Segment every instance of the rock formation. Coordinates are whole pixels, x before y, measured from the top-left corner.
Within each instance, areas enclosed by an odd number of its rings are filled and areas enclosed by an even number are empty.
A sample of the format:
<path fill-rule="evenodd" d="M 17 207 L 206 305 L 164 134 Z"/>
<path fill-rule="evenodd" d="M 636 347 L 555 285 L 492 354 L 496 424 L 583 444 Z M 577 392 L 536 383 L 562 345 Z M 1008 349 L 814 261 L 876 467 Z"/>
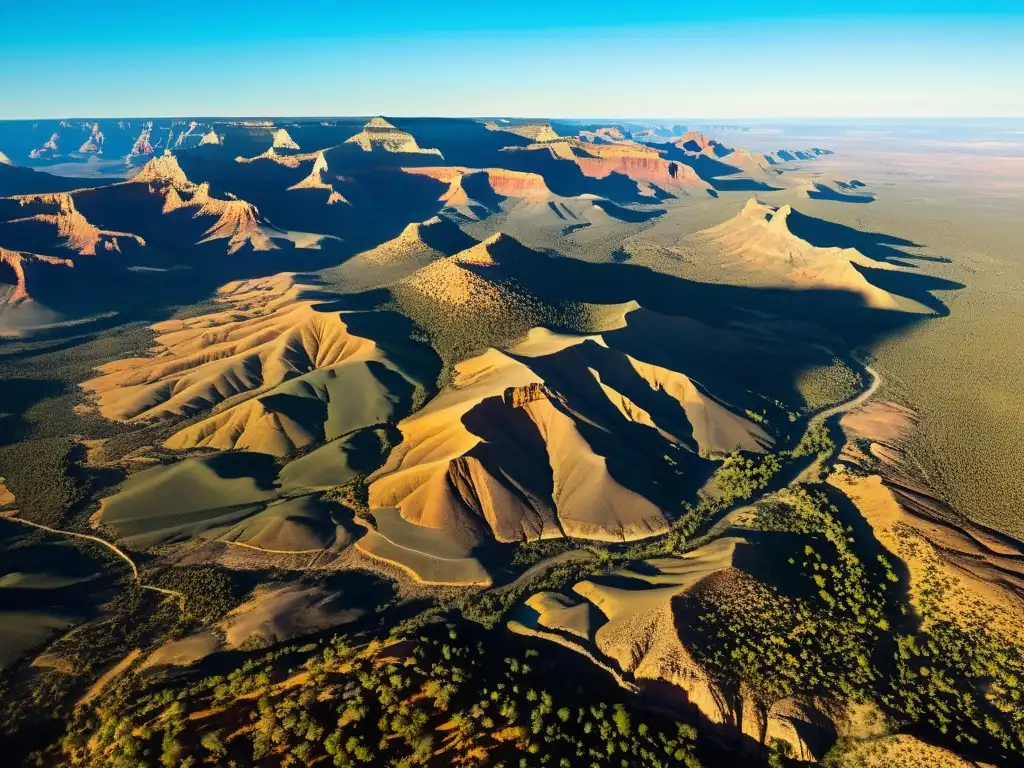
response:
<path fill-rule="evenodd" d="M 302 163 L 314 160 L 323 153 L 321 152 L 316 152 L 297 154 L 286 154 L 284 155 L 277 153 L 273 146 L 262 153 L 249 158 L 239 156 L 235 158 L 235 162 L 246 164 L 255 162 L 261 160 L 268 160 L 280 165 L 291 168 L 298 168 Z"/>
<path fill-rule="evenodd" d="M 853 248 L 818 248 L 793 234 L 787 221 L 793 212 L 789 204 L 778 208 L 762 204 L 751 197 L 740 213 L 720 225 L 704 230 L 700 234 L 722 246 L 726 254 L 740 258 L 752 266 L 765 270 L 801 287 L 829 288 L 854 292 L 862 296 L 867 306 L 886 309 L 920 309 L 915 303 L 897 296 L 871 284 L 854 265 L 878 269 L 895 270 L 892 265 L 870 259 Z"/>
<path fill-rule="evenodd" d="M 272 148 L 277 148 L 295 150 L 300 150 L 299 146 L 290 136 L 286 129 L 280 128 L 273 132 L 273 141 Z"/>
<path fill-rule="evenodd" d="M 692 168 L 679 162 L 667 160 L 662 156 L 663 152 L 655 148 L 633 142 L 597 144 L 582 141 L 578 139 L 561 139 L 555 142 L 535 143 L 523 148 L 509 147 L 505 151 L 545 151 L 559 159 L 575 163 L 584 175 L 594 178 L 604 178 L 613 173 L 619 173 L 635 181 L 640 185 L 655 185 L 666 190 L 687 187 L 707 187 Z"/>
<path fill-rule="evenodd" d="M 68 259 L 29 253 L 19 252 L 0 248 L 0 266 L 5 265 L 13 271 L 15 278 L 15 289 L 8 300 L 8 304 L 15 305 L 31 297 L 28 289 L 25 265 L 34 262 L 70 267 L 74 267 L 72 261 Z"/>
<path fill-rule="evenodd" d="M 509 124 L 491 121 L 484 124 L 486 128 L 493 131 L 501 131 L 527 138 L 535 142 L 545 142 L 557 140 L 560 138 L 548 122 Z"/>
<path fill-rule="evenodd" d="M 387 121 L 380 117 L 375 117 L 366 124 L 363 131 L 347 139 L 345 143 L 355 144 L 365 151 L 383 150 L 388 152 L 405 153 L 432 154 L 441 156 L 440 150 L 432 148 L 421 148 L 410 133 L 400 130 Z"/>
<path fill-rule="evenodd" d="M 45 212 L 11 220 L 11 224 L 30 221 L 46 223 L 56 226 L 58 235 L 63 239 L 62 246 L 74 251 L 81 255 L 96 255 L 96 248 L 101 245 L 105 250 L 121 252 L 119 239 L 132 240 L 141 246 L 145 246 L 145 241 L 137 235 L 125 232 L 104 230 L 92 224 L 76 209 L 72 193 L 58 193 L 54 194 L 21 196 L 17 198 L 22 207 L 41 206 L 49 209 L 56 207 L 56 212 Z"/>
<path fill-rule="evenodd" d="M 126 158 L 126 162 L 130 162 L 132 158 L 153 154 L 154 150 L 150 140 L 152 129 L 152 122 L 150 121 L 142 129 L 139 136 L 134 143 Z"/>
<path fill-rule="evenodd" d="M 102 150 L 105 139 L 104 134 L 100 131 L 98 123 L 93 123 L 91 130 L 90 135 L 86 140 L 79 148 L 79 153 L 102 154 Z"/>
<path fill-rule="evenodd" d="M 50 157 L 55 156 L 58 150 L 57 141 L 60 135 L 55 132 L 50 137 L 40 148 L 32 150 L 29 156 L 33 159 L 39 159 L 45 157 Z"/>
<path fill-rule="evenodd" d="M 322 174 L 328 170 L 327 162 L 323 152 L 318 152 L 316 156 L 311 172 L 306 178 L 288 188 L 288 191 L 304 189 L 320 189 L 330 192 L 326 203 L 330 205 L 349 202 L 340 193 L 334 190 L 333 186 L 324 180 Z"/>
<path fill-rule="evenodd" d="M 255 250 L 273 250 L 277 247 L 263 229 L 256 207 L 246 201 L 230 196 L 226 200 L 211 196 L 209 183 L 195 184 L 189 181 L 172 153 L 166 150 L 163 155 L 152 159 L 127 183 L 148 183 L 153 191 L 164 197 L 163 213 L 167 214 L 178 210 L 191 209 L 194 217 L 209 216 L 216 217 L 216 221 L 206 230 L 200 244 L 219 239 L 228 239 L 228 254 L 235 253 L 248 243 Z"/>

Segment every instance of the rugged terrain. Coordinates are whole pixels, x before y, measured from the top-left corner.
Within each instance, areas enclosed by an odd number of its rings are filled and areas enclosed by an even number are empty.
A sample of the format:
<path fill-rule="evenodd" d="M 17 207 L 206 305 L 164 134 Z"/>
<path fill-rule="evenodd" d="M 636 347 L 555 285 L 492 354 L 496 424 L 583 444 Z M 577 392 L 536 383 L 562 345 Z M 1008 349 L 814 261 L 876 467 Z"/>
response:
<path fill-rule="evenodd" d="M 379 118 L 0 124 L 0 649 L 3 737 L 25 764 L 102 766 L 215 764 L 574 765 L 1012 765 L 1024 749 L 1023 554 L 1017 521 L 1003 527 L 963 512 L 916 461 L 927 413 L 899 400 L 900 380 L 875 355 L 954 316 L 947 299 L 965 284 L 933 275 L 916 242 L 875 231 L 871 218 L 892 193 L 824 146 L 744 148 L 684 126 Z M 74 179 L 49 171 L 111 159 L 120 170 Z"/>

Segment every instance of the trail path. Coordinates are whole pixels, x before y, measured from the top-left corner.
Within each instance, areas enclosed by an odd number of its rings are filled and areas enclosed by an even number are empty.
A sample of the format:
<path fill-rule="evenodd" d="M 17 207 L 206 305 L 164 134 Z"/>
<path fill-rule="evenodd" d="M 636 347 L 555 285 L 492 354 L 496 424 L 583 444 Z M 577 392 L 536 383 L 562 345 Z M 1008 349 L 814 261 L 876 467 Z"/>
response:
<path fill-rule="evenodd" d="M 868 387 L 853 398 L 845 402 L 831 407 L 815 415 L 811 420 L 826 420 L 837 414 L 844 413 L 853 409 L 861 405 L 873 396 L 878 389 L 881 383 L 881 378 L 877 371 L 867 364 L 862 362 L 863 367 L 866 373 L 871 377 L 871 381 Z"/>
<path fill-rule="evenodd" d="M 178 591 L 159 587 L 142 583 L 138 568 L 129 555 L 112 543 L 98 536 L 63 530 L 17 517 L 14 513 L 0 514 L 0 519 L 39 529 L 50 533 L 88 540 L 105 546 L 126 562 L 130 568 L 136 582 L 139 587 L 174 597 L 179 601 L 180 608 L 184 613 L 185 607 L 185 595 Z"/>

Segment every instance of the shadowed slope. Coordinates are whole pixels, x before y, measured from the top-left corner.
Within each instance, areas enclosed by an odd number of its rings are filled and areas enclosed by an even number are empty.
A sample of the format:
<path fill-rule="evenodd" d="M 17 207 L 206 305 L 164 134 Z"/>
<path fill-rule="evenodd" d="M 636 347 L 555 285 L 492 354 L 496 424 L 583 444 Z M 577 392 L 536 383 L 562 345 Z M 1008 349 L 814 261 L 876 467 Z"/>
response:
<path fill-rule="evenodd" d="M 685 375 L 647 363 L 611 348 L 601 336 L 566 336 L 535 328 L 523 343 L 504 351 L 490 350 L 457 366 L 453 383 L 424 409 L 398 425 L 404 439 L 372 479 L 370 501 L 372 507 L 397 507 L 407 520 L 426 527 L 465 532 L 477 530 L 483 521 L 500 542 L 564 535 L 609 540 L 641 538 L 665 530 L 660 506 L 665 488 L 659 485 L 667 471 L 661 459 L 670 445 L 694 453 L 723 453 L 739 448 L 758 451 L 771 440 L 758 426 L 735 414 Z"/>

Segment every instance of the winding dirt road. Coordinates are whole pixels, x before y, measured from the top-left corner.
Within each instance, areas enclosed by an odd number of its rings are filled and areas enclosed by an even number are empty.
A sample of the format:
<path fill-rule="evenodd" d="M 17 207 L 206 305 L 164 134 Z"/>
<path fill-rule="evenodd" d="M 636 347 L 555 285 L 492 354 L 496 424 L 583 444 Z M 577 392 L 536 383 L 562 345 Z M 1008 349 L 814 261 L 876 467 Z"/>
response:
<path fill-rule="evenodd" d="M 826 420 L 837 414 L 844 413 L 853 409 L 861 405 L 873 396 L 878 389 L 881 383 L 881 378 L 877 371 L 866 363 L 859 361 L 863 367 L 865 371 L 871 378 L 871 382 L 868 387 L 853 398 L 843 403 L 828 408 L 812 417 L 812 421 L 817 420 Z"/>
<path fill-rule="evenodd" d="M 90 541 L 100 544 L 108 548 L 127 563 L 131 570 L 135 581 L 140 588 L 149 590 L 174 597 L 179 601 L 180 609 L 185 612 L 185 597 L 183 593 L 173 590 L 142 583 L 138 568 L 129 555 L 112 543 L 98 536 L 69 531 L 55 528 L 18 517 L 13 513 L 0 514 L 0 519 L 39 529 L 53 534 L 73 537 Z"/>

